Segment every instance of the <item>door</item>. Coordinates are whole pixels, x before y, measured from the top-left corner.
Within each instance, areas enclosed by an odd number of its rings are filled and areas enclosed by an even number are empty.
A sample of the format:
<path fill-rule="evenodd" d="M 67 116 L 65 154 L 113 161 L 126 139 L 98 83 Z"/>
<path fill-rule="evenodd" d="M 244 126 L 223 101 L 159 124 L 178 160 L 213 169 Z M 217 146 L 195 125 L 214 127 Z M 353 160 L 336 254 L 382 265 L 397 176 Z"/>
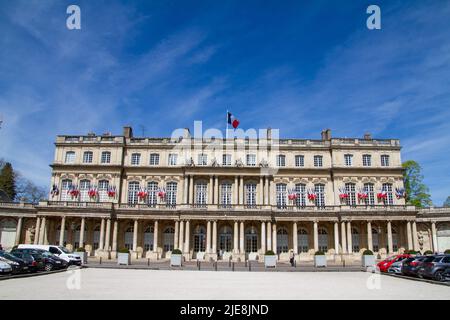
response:
<path fill-rule="evenodd" d="M 16 222 L 12 220 L 4 220 L 0 225 L 0 242 L 2 245 L 4 249 L 9 249 L 13 247 L 15 243 L 16 231 Z"/>

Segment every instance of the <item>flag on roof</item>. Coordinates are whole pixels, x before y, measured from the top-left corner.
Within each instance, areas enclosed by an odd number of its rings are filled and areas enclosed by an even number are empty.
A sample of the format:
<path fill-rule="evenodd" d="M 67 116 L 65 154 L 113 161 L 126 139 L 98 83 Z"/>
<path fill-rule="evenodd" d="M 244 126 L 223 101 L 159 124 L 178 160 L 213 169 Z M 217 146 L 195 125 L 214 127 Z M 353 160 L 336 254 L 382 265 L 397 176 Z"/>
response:
<path fill-rule="evenodd" d="M 230 123 L 235 130 L 238 126 L 240 122 L 238 122 L 240 121 L 229 112 L 227 112 L 227 121 L 229 125 Z"/>

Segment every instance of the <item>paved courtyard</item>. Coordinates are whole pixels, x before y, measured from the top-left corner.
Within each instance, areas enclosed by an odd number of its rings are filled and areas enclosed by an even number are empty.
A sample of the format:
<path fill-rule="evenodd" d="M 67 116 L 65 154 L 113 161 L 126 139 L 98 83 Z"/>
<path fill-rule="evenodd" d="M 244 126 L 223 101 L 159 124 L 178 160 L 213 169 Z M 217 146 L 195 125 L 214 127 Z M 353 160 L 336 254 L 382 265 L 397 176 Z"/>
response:
<path fill-rule="evenodd" d="M 87 268 L 40 276 L 0 281 L 0 299 L 450 299 L 450 287 L 428 283 L 363 272 L 253 272 L 153 270 L 107 269 Z"/>

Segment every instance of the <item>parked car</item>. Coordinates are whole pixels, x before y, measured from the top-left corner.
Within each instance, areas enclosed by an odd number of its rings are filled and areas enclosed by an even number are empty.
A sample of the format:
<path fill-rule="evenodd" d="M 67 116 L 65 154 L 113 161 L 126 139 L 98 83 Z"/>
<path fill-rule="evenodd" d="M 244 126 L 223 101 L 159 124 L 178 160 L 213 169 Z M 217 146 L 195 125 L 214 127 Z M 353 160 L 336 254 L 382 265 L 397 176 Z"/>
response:
<path fill-rule="evenodd" d="M 450 268 L 446 268 L 443 274 L 443 277 L 444 281 L 450 281 Z"/>
<path fill-rule="evenodd" d="M 402 274 L 405 275 L 417 277 L 418 276 L 418 272 L 423 263 L 430 262 L 434 260 L 434 256 L 418 256 L 409 258 L 403 260 L 402 269 Z"/>
<path fill-rule="evenodd" d="M 380 272 L 388 272 L 389 267 L 394 263 L 399 261 L 403 261 L 403 260 L 411 257 L 411 255 L 409 254 L 400 254 L 389 257 L 378 263 L 377 266 L 379 268 Z"/>
<path fill-rule="evenodd" d="M 23 260 L 27 263 L 29 272 L 36 272 L 40 269 L 43 267 L 38 265 L 38 260 L 36 259 L 29 253 L 18 251 L 14 251 L 10 253 L 12 255 Z"/>
<path fill-rule="evenodd" d="M 12 268 L 9 264 L 5 262 L 0 260 L 0 274 L 10 274 L 12 272 Z"/>
<path fill-rule="evenodd" d="M 425 278 L 430 278 L 439 281 L 443 281 L 444 279 L 443 275 L 446 268 L 450 267 L 450 255 L 436 255 L 433 261 L 425 263 L 422 265 L 418 272 L 419 276 Z"/>
<path fill-rule="evenodd" d="M 29 271 L 28 264 L 23 260 L 9 253 L 4 251 L 0 251 L 0 258 L 6 259 L 14 263 L 12 266 L 12 273 L 16 274 L 19 273 L 24 273 Z M 6 262 L 10 264 L 8 261 L 4 261 Z"/>
<path fill-rule="evenodd" d="M 26 254 L 28 254 L 32 256 L 32 257 L 35 261 L 37 266 L 37 270 L 44 270 L 45 268 L 45 262 L 44 258 L 40 252 L 34 249 L 22 249 L 14 248 L 10 253 L 18 257 L 19 253 Z"/>
<path fill-rule="evenodd" d="M 19 244 L 17 249 L 38 249 L 48 251 L 53 254 L 57 255 L 60 258 L 66 260 L 69 264 L 70 265 L 81 265 L 81 258 L 78 256 L 73 254 L 68 250 L 65 247 L 53 245 L 44 245 L 24 244 Z"/>
<path fill-rule="evenodd" d="M 400 274 L 402 273 L 401 270 L 403 262 L 404 261 L 397 261 L 393 263 L 392 263 L 388 269 L 388 273 Z"/>
<path fill-rule="evenodd" d="M 66 268 L 70 265 L 69 264 L 66 260 L 62 259 L 56 255 L 44 250 L 36 249 L 36 251 L 40 253 L 44 258 L 45 259 L 49 260 L 48 261 L 47 263 L 50 263 L 54 266 L 50 269 L 59 269 Z M 45 269 L 48 271 L 51 271 L 49 270 Z"/>

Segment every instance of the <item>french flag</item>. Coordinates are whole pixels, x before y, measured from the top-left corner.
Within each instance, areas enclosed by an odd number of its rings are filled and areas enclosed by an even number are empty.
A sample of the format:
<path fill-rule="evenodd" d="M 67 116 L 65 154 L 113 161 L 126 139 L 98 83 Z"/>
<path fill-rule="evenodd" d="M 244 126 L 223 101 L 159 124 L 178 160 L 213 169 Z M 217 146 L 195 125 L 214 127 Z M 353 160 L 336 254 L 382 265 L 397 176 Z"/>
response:
<path fill-rule="evenodd" d="M 235 130 L 238 127 L 239 123 L 240 123 L 238 119 L 237 119 L 229 112 L 227 112 L 227 121 L 229 125 L 230 123 Z"/>

